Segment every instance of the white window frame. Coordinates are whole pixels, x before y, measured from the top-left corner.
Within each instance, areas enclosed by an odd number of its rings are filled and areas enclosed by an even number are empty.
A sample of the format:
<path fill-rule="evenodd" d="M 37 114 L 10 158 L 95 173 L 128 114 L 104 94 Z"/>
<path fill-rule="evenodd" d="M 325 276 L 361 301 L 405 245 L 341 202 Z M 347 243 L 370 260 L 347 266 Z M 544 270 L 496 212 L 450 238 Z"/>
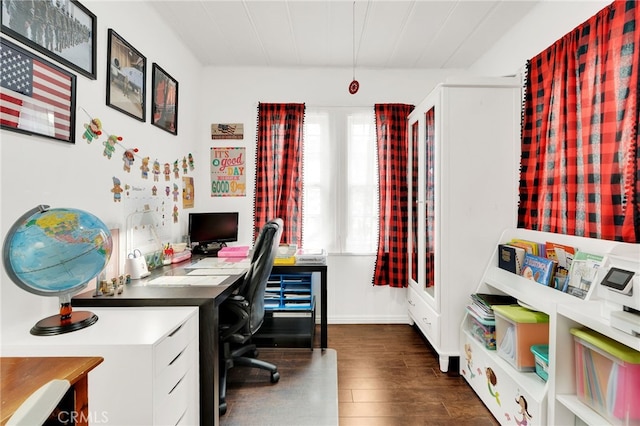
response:
<path fill-rule="evenodd" d="M 331 254 L 374 255 L 377 247 L 378 218 L 377 209 L 377 163 L 375 133 L 375 118 L 373 106 L 369 107 L 307 107 L 305 114 L 305 151 L 303 159 L 305 173 L 303 173 L 305 202 L 303 204 L 305 218 L 303 222 L 305 228 L 303 240 L 306 247 L 322 245 Z M 370 150 L 365 151 L 370 160 L 365 163 L 367 175 L 365 180 L 371 187 L 369 214 L 364 213 L 364 218 L 370 217 L 369 241 L 363 242 L 367 247 L 363 249 L 348 248 L 348 235 L 349 219 L 347 210 L 349 206 L 349 187 L 343 184 L 347 180 L 350 167 L 363 165 L 357 161 L 349 164 L 348 156 L 348 127 L 349 117 L 355 115 L 365 114 L 370 116 Z M 316 206 L 311 205 L 308 191 L 312 186 L 312 179 L 307 174 L 317 173 L 314 178 L 318 179 L 318 163 L 324 164 L 322 179 L 326 185 L 322 185 L 321 217 L 316 218 L 326 228 L 316 241 L 309 229 L 313 220 L 309 219 L 315 212 Z M 323 114 L 330 128 L 325 130 L 323 141 L 316 141 L 308 131 L 307 125 L 312 126 L 316 121 L 317 114 Z M 326 144 L 327 150 L 310 152 L 314 143 Z"/>

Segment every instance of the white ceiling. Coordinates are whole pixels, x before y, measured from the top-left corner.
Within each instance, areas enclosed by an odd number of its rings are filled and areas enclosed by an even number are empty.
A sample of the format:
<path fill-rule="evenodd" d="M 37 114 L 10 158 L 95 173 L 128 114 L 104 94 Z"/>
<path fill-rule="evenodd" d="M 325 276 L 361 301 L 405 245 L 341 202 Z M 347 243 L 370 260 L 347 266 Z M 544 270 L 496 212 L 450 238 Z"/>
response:
<path fill-rule="evenodd" d="M 355 0 L 174 0 L 162 1 L 152 0 L 151 4 L 192 51 L 203 65 L 222 66 L 310 67 L 353 67 L 355 58 L 356 68 L 390 69 L 395 68 L 412 69 L 467 68 L 486 52 L 502 35 L 532 9 L 541 0 Z"/>

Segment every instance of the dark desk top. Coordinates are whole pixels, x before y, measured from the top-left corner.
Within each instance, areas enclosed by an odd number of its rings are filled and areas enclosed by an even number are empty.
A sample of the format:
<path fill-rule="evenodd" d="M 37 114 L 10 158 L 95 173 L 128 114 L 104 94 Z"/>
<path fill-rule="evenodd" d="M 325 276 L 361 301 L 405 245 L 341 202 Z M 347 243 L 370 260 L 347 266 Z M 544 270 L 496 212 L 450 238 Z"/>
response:
<path fill-rule="evenodd" d="M 152 270 L 150 276 L 139 280 L 132 280 L 131 284 L 126 284 L 123 293 L 110 296 L 95 296 L 95 289 L 72 296 L 72 305 L 76 307 L 85 306 L 103 307 L 126 306 L 144 306 L 152 301 L 154 306 L 196 306 L 201 305 L 214 299 L 216 306 L 234 291 L 238 282 L 244 274 L 231 275 L 218 285 L 214 286 L 150 286 L 144 285 L 155 278 L 165 275 L 186 275 L 185 267 L 201 259 L 194 257 L 192 260 L 166 266 Z"/>

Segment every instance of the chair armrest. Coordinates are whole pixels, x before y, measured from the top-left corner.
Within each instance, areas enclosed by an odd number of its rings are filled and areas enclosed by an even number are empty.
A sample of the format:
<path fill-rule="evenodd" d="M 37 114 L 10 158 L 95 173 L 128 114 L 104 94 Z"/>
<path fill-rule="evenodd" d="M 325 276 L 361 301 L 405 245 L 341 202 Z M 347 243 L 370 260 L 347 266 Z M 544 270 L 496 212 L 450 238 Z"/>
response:
<path fill-rule="evenodd" d="M 233 335 L 238 333 L 242 329 L 246 328 L 249 318 L 249 303 L 241 295 L 233 298 L 228 298 L 220 307 L 220 338 L 223 342 L 228 339 Z"/>

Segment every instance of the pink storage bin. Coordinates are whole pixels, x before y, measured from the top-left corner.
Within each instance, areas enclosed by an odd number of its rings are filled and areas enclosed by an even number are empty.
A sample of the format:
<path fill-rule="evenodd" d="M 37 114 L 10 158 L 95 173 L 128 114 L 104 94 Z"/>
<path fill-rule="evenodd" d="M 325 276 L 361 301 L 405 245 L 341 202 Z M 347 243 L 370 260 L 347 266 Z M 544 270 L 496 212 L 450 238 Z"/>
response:
<path fill-rule="evenodd" d="M 233 247 L 224 247 L 218 251 L 217 256 L 223 258 L 244 258 L 248 257 L 249 250 L 249 246 L 235 246 Z"/>
<path fill-rule="evenodd" d="M 576 393 L 579 400 L 590 407 L 608 420 L 612 425 L 627 425 L 640 426 L 640 352 L 626 346 L 610 338 L 588 329 L 571 329 L 575 343 L 576 385 Z"/>

